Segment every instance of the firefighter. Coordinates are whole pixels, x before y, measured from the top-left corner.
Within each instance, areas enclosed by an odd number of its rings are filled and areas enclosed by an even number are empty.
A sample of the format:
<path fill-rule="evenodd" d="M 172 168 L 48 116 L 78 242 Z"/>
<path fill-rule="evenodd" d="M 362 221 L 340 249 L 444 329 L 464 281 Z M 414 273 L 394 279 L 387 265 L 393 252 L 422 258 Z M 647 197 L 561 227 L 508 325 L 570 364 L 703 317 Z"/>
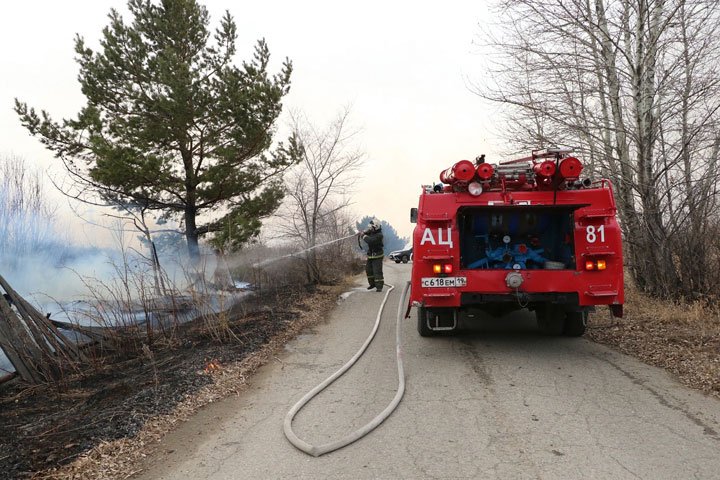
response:
<path fill-rule="evenodd" d="M 383 249 L 383 235 L 381 229 L 381 222 L 375 218 L 369 222 L 369 227 L 366 231 L 357 233 L 368 246 L 367 255 L 366 272 L 369 284 L 368 290 L 375 288 L 378 292 L 382 291 L 384 285 L 384 281 L 382 269 L 384 256 Z"/>

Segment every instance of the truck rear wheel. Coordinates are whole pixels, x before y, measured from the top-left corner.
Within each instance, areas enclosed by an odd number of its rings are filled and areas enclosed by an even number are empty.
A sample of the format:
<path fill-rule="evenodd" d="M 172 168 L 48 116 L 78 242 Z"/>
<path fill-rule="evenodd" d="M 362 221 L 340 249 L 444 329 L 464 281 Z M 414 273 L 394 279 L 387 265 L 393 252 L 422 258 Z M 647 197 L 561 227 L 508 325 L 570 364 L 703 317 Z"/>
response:
<path fill-rule="evenodd" d="M 429 328 L 428 323 L 428 309 L 425 307 L 419 307 L 417 310 L 417 329 L 420 336 L 425 337 L 435 336 L 437 333 Z"/>
<path fill-rule="evenodd" d="M 539 330 L 544 334 L 554 336 L 560 335 L 563 333 L 565 325 L 565 314 L 562 309 L 554 305 L 542 305 L 536 309 L 536 317 Z"/>
<path fill-rule="evenodd" d="M 567 336 L 576 337 L 582 336 L 585 332 L 587 324 L 587 320 L 588 316 L 587 312 L 581 311 L 570 311 L 572 312 L 567 312 L 565 320 L 563 334 Z"/>
<path fill-rule="evenodd" d="M 438 336 L 444 334 L 451 334 L 457 327 L 457 309 L 450 307 L 441 307 L 435 308 L 419 307 L 417 314 L 417 328 L 420 335 L 424 337 Z M 434 328 L 430 328 L 431 324 Z"/>

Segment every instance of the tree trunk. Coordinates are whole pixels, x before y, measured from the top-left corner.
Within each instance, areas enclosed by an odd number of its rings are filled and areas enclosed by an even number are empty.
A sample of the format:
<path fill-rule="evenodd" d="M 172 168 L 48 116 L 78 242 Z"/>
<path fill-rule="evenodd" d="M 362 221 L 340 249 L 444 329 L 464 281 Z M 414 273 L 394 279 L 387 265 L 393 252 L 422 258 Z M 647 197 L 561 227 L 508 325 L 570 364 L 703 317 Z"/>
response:
<path fill-rule="evenodd" d="M 198 237 L 196 229 L 196 215 L 194 207 L 189 206 L 185 208 L 185 232 L 190 260 L 194 266 L 198 264 L 200 257 Z"/>
<path fill-rule="evenodd" d="M 618 195 L 619 213 L 626 240 L 633 238 L 641 232 L 633 196 L 634 174 L 631 164 L 627 135 L 627 131 L 622 114 L 623 110 L 620 86 L 613 43 L 610 35 L 605 12 L 605 6 L 601 0 L 596 0 L 596 13 L 601 34 L 601 46 L 603 69 L 608 85 L 608 92 L 607 99 L 611 112 L 613 125 L 615 129 L 615 148 L 618 154 L 619 170 L 615 177 L 618 180 L 615 185 Z M 625 243 L 633 275 L 640 285 L 646 282 L 641 276 L 640 265 L 642 261 L 643 251 L 642 242 L 637 243 L 632 241 Z"/>
<path fill-rule="evenodd" d="M 183 160 L 185 175 L 185 186 L 186 194 L 184 214 L 185 226 L 185 231 L 188 249 L 188 253 L 193 266 L 197 267 L 199 263 L 200 257 L 198 237 L 196 221 L 197 211 L 197 180 L 193 162 L 193 154 L 191 148 L 180 141 L 180 149 Z"/>

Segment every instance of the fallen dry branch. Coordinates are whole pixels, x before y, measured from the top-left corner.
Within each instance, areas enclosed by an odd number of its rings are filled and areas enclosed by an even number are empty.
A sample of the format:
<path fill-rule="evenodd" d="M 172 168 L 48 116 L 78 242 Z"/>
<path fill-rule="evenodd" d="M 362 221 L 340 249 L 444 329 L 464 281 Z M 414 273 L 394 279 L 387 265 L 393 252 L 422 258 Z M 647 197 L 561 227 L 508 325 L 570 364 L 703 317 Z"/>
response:
<path fill-rule="evenodd" d="M 64 328 L 68 328 L 74 331 L 82 334 L 90 338 L 97 339 L 108 339 L 108 331 L 112 329 L 109 327 L 85 326 L 69 323 L 61 322 L 50 319 L 50 323 L 55 327 Z"/>
<path fill-rule="evenodd" d="M 12 380 L 18 376 L 16 372 L 14 372 L 1 376 L 0 377 L 0 384 L 2 384 Z"/>
<path fill-rule="evenodd" d="M 64 369 L 86 359 L 83 353 L 71 342 L 45 317 L 15 291 L 0 274 L 0 294 L 3 290 L 4 300 L 0 301 L 0 347 L 5 353 L 20 377 L 27 383 L 36 384 L 60 379 Z"/>

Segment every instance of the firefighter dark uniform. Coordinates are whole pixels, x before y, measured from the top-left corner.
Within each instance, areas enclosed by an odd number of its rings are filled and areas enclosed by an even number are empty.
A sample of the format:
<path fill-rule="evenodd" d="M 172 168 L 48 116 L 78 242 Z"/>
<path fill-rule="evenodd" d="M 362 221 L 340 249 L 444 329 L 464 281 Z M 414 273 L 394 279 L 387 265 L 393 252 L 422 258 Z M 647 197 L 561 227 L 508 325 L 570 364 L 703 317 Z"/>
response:
<path fill-rule="evenodd" d="M 367 255 L 366 272 L 369 285 L 368 290 L 375 288 L 378 292 L 383 290 L 384 282 L 382 269 L 384 256 L 383 249 L 383 235 L 381 231 L 380 221 L 374 220 L 370 222 L 370 228 L 365 232 L 361 232 L 362 240 L 368 245 Z"/>

